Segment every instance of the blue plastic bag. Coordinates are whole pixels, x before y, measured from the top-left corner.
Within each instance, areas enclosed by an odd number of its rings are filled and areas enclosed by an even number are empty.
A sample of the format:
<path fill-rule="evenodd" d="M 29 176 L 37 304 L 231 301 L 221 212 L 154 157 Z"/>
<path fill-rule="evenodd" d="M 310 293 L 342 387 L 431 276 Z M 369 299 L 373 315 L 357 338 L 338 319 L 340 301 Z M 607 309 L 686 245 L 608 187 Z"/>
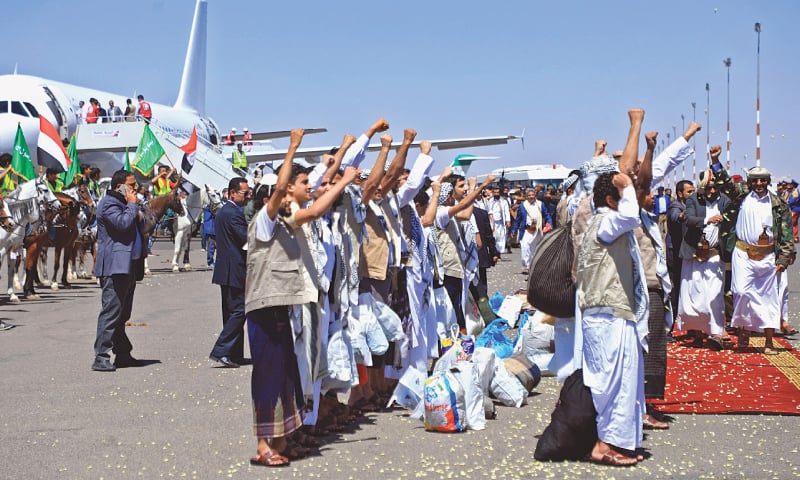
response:
<path fill-rule="evenodd" d="M 497 291 L 489 300 L 489 305 L 493 312 L 497 315 L 501 307 L 504 300 L 505 300 L 505 296 L 501 292 Z"/>
<path fill-rule="evenodd" d="M 500 318 L 493 321 L 487 326 L 475 342 L 475 347 L 481 347 L 490 348 L 494 350 L 498 358 L 507 358 L 512 355 L 514 346 L 512 340 L 504 335 L 504 332 L 510 328 L 508 321 Z"/>
<path fill-rule="evenodd" d="M 520 317 L 518 327 L 517 334 L 513 343 L 515 348 L 521 336 L 521 333 L 525 325 L 529 319 L 529 315 L 528 311 L 523 311 Z"/>

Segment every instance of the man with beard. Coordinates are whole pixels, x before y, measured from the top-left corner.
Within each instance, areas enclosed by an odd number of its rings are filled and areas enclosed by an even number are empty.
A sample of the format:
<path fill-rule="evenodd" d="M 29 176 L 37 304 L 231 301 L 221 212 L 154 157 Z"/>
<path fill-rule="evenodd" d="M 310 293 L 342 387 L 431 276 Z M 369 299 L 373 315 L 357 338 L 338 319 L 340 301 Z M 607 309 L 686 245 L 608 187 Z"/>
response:
<path fill-rule="evenodd" d="M 520 242 L 521 258 L 524 276 L 528 274 L 532 258 L 539 243 L 543 239 L 543 234 L 552 229 L 553 221 L 545 203 L 536 197 L 536 192 L 533 188 L 529 188 L 526 193 L 526 199 L 522 204 L 511 232 L 512 235 L 517 234 Z"/>
<path fill-rule="evenodd" d="M 726 195 L 720 194 L 714 180 L 712 170 L 708 169 L 700 174 L 697 194 L 689 197 L 686 202 L 685 218 L 686 232 L 680 250 L 680 256 L 682 263 L 680 283 L 683 294 L 680 296 L 677 319 L 679 329 L 688 331 L 695 336 L 694 346 L 699 347 L 703 345 L 703 337 L 707 335 L 709 348 L 721 350 L 727 337 L 725 329 L 724 281 L 725 269 L 719 253 L 719 227 L 722 220 L 722 213 L 731 202 Z M 722 148 L 713 147 L 710 151 L 713 160 L 718 158 Z"/>
<path fill-rule="evenodd" d="M 509 253 L 507 247 L 506 238 L 507 230 L 511 225 L 511 216 L 507 199 L 501 196 L 499 187 L 492 188 L 492 196 L 488 201 L 488 210 L 494 222 L 493 228 L 493 232 L 497 248 L 501 253 Z"/>
<path fill-rule="evenodd" d="M 733 305 L 732 326 L 739 328 L 738 346 L 740 351 L 745 351 L 749 344 L 749 337 L 752 331 L 763 331 L 765 336 L 764 355 L 774 355 L 778 353 L 773 344 L 774 331 L 781 326 L 781 296 L 778 288 L 788 266 L 794 262 L 796 254 L 791 228 L 791 220 L 788 205 L 776 195 L 767 190 L 771 180 L 771 173 L 765 168 L 758 166 L 748 170 L 746 186 L 734 184 L 721 165 L 717 157 L 711 167 L 721 180 L 723 192 L 731 198 L 731 206 L 723 213 L 722 234 L 726 257 L 731 260 Z"/>

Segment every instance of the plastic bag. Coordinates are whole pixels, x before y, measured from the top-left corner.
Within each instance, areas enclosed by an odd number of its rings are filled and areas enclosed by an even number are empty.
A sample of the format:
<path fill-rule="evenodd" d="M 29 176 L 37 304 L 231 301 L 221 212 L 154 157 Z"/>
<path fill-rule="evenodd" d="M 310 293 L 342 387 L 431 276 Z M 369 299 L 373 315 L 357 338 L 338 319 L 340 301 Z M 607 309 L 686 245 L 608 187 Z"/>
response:
<path fill-rule="evenodd" d="M 434 288 L 434 299 L 433 308 L 435 309 L 437 322 L 437 332 L 440 339 L 447 338 L 453 325 L 458 325 L 452 303 L 446 290 L 444 287 Z"/>
<path fill-rule="evenodd" d="M 497 291 L 489 300 L 489 304 L 494 313 L 497 315 L 505 298 L 501 292 Z"/>
<path fill-rule="evenodd" d="M 451 433 L 465 431 L 464 419 L 466 415 L 465 406 L 465 391 L 452 372 L 435 373 L 425 381 L 424 392 L 424 421 L 426 430 Z"/>
<path fill-rule="evenodd" d="M 490 390 L 493 396 L 506 406 L 512 406 L 518 408 L 527 403 L 527 399 L 528 393 L 520 382 L 507 370 L 502 362 L 497 362 L 493 378 L 490 386 Z"/>
<path fill-rule="evenodd" d="M 507 320 L 511 328 L 515 326 L 520 314 L 523 303 L 523 299 L 516 295 L 508 295 L 503 301 L 497 314 L 501 318 Z"/>
<path fill-rule="evenodd" d="M 514 354 L 522 354 L 537 365 L 542 372 L 548 369 L 550 363 L 553 357 L 552 347 L 555 336 L 555 330 L 554 326 L 543 322 L 549 315 L 543 312 L 537 311 L 524 327 L 521 327 L 518 332 L 518 340 L 515 345 Z"/>
<path fill-rule="evenodd" d="M 494 373 L 496 366 L 496 353 L 492 348 L 478 347 L 475 350 L 472 356 L 472 360 L 478 370 L 478 374 L 482 389 L 484 393 L 488 393 L 489 389 Z"/>
<path fill-rule="evenodd" d="M 493 348 L 499 358 L 507 358 L 512 355 L 514 346 L 512 340 L 503 334 L 509 329 L 509 324 L 507 320 L 501 318 L 493 321 L 488 325 L 476 340 L 475 345 L 477 347 Z"/>
<path fill-rule="evenodd" d="M 456 377 L 464 391 L 465 419 L 465 426 L 470 429 L 477 430 L 481 430 L 485 429 L 484 394 L 480 384 L 477 367 L 472 361 L 463 361 L 457 363 L 451 371 Z"/>
<path fill-rule="evenodd" d="M 466 325 L 466 333 L 469 335 L 479 335 L 485 327 L 485 322 L 481 315 L 477 304 L 471 295 L 467 295 L 467 309 L 465 317 Z"/>

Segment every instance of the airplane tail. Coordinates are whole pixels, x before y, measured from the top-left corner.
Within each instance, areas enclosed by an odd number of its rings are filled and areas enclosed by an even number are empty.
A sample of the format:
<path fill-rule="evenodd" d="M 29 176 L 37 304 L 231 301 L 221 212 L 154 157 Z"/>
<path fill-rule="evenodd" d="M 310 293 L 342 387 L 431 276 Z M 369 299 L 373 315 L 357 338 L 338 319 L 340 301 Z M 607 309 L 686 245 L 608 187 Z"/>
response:
<path fill-rule="evenodd" d="M 207 48 L 207 0 L 197 0 L 182 77 L 179 93 L 174 108 L 192 111 L 201 116 L 205 115 L 206 66 Z"/>

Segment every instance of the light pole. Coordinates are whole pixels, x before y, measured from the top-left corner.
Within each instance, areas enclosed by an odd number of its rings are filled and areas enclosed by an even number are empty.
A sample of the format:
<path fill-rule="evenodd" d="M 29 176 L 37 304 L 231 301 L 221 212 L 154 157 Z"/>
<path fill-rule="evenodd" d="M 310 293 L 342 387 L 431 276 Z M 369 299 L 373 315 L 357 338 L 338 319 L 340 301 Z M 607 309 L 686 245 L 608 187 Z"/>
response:
<path fill-rule="evenodd" d="M 705 83 L 705 89 L 707 93 L 707 106 L 705 110 L 706 117 L 707 146 L 706 144 L 707 161 L 710 161 L 710 100 L 710 87 L 709 83 Z"/>
<path fill-rule="evenodd" d="M 692 179 L 693 184 L 696 180 L 696 136 L 693 136 L 693 156 Z M 696 102 L 690 102 L 693 110 L 693 121 L 696 122 Z"/>
<path fill-rule="evenodd" d="M 682 162 L 682 179 L 686 179 L 686 162 Z M 685 118 L 684 114 L 681 114 L 682 126 L 682 132 L 685 132 Z"/>
<path fill-rule="evenodd" d="M 730 76 L 731 58 L 727 57 L 723 62 L 727 70 L 727 97 L 726 130 L 726 168 L 729 172 L 731 168 L 730 153 L 730 147 L 731 143 L 730 138 Z"/>
<path fill-rule="evenodd" d="M 757 35 L 757 91 L 756 114 L 756 166 L 760 166 L 760 42 L 761 24 L 756 21 L 754 28 Z"/>

